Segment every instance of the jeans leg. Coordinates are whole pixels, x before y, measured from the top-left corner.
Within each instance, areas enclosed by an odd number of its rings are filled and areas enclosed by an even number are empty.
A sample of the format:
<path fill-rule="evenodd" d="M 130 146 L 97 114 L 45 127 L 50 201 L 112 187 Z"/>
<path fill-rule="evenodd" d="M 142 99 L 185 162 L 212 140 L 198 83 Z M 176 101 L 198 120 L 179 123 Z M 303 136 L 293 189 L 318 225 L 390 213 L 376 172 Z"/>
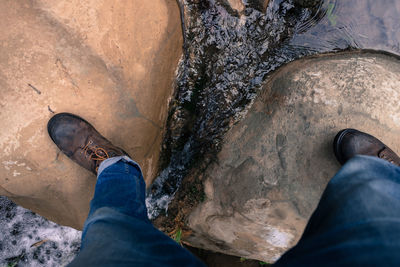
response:
<path fill-rule="evenodd" d="M 91 203 L 90 211 L 83 230 L 81 250 L 79 254 L 69 266 L 203 266 L 203 264 L 189 252 L 167 236 L 155 228 L 148 219 L 145 203 L 145 184 L 140 170 L 136 163 L 121 159 L 103 170 L 98 177 L 94 197 Z"/>
<path fill-rule="evenodd" d="M 400 168 L 378 158 L 365 156 L 357 156 L 344 165 L 340 171 L 334 176 L 327 186 L 318 206 L 308 223 L 302 237 L 296 246 L 287 252 L 275 265 L 280 266 L 376 266 L 400 266 Z"/>

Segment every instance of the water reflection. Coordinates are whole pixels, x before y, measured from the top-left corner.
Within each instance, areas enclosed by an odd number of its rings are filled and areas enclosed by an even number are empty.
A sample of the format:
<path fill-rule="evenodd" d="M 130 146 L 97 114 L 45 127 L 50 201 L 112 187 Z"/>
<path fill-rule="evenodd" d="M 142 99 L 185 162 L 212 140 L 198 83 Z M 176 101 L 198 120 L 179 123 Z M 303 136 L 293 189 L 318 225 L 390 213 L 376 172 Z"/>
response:
<path fill-rule="evenodd" d="M 353 0 L 351 1 L 341 0 L 324 1 L 312 19 L 297 28 L 296 32 L 289 42 L 288 48 L 294 49 L 299 48 L 306 50 L 317 52 L 326 52 L 342 50 L 350 48 L 356 48 L 381 50 L 397 54 L 400 53 L 399 47 L 400 33 L 399 29 L 400 25 L 399 15 L 400 13 L 400 2 L 395 0 Z"/>

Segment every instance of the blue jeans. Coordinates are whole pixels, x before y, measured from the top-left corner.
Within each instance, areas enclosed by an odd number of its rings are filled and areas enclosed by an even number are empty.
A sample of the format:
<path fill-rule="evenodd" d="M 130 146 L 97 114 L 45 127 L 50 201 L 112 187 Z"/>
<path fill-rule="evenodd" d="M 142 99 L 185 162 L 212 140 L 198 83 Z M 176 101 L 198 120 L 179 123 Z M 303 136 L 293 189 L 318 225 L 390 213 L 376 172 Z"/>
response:
<path fill-rule="evenodd" d="M 147 266 L 205 266 L 197 258 L 170 238 L 155 228 L 148 219 L 145 203 L 145 184 L 139 166 L 128 158 L 119 158 L 114 162 L 116 158 L 106 160 L 100 165 L 98 179 L 88 218 L 83 228 L 81 250 L 78 256 L 68 266 Z M 109 165 L 104 168 L 104 164 Z"/>
<path fill-rule="evenodd" d="M 275 265 L 280 266 L 400 266 L 400 168 L 378 158 L 363 156 L 358 156 L 347 162 L 329 183 L 298 244 L 284 255 Z M 153 227 L 148 219 L 145 204 L 145 185 L 139 167 L 135 163 L 122 159 L 102 170 L 100 165 L 100 173 L 91 205 L 91 209 L 83 231 L 81 252 L 69 266 L 203 266 L 200 262 L 187 251 Z"/>
<path fill-rule="evenodd" d="M 376 157 L 357 156 L 345 164 L 329 183 L 298 244 L 281 257 L 275 266 L 400 266 L 400 168 Z"/>

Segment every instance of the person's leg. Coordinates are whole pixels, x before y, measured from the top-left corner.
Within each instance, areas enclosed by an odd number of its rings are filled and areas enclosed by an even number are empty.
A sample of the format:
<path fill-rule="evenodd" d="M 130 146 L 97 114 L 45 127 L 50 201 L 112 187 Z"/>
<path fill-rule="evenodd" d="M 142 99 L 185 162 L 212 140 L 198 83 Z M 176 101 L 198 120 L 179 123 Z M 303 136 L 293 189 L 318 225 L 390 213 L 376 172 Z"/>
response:
<path fill-rule="evenodd" d="M 145 184 L 140 170 L 136 164 L 124 158 L 102 170 L 102 165 L 108 162 L 103 162 L 99 169 L 98 181 L 96 185 L 94 198 L 91 202 L 91 209 L 83 230 L 81 252 L 69 266 L 203 266 L 201 262 L 174 241 L 155 228 L 148 219 L 145 203 Z"/>
<path fill-rule="evenodd" d="M 356 156 L 348 161 L 329 183 L 316 210 L 310 220 L 301 239 L 296 246 L 281 257 L 275 265 L 279 266 L 361 266 L 400 265 L 400 168 L 388 162 L 378 158 L 369 156 Z"/>
<path fill-rule="evenodd" d="M 114 145 L 104 137 L 88 122 L 76 115 L 67 113 L 60 113 L 52 117 L 48 124 L 48 131 L 51 138 L 61 151 L 81 166 L 92 172 L 98 176 L 94 197 L 92 201 L 89 215 L 83 230 L 81 251 L 77 257 L 69 266 L 203 266 L 203 264 L 189 252 L 153 226 L 147 217 L 147 212 L 145 204 L 145 185 L 140 168 L 129 156 L 124 150 Z"/>

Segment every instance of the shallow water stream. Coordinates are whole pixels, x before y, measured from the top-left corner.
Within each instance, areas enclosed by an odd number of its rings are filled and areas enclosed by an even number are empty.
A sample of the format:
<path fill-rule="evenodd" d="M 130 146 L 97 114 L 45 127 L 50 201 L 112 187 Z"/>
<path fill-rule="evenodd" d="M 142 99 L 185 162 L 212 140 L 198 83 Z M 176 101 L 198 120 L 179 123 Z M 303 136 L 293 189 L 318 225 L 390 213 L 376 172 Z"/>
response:
<path fill-rule="evenodd" d="M 396 54 L 400 53 L 400 32 L 399 28 L 400 2 L 393 0 L 338 0 L 312 1 L 272 0 L 265 10 L 262 1 L 243 0 L 241 6 L 240 1 L 216 0 L 178 0 L 182 14 L 185 41 L 184 48 L 184 56 L 179 66 L 175 99 L 171 106 L 162 156 L 163 164 L 162 171 L 148 192 L 147 203 L 150 217 L 155 218 L 168 207 L 183 179 L 194 166 L 200 168 L 200 162 L 211 160 L 220 149 L 224 135 L 234 123 L 238 122 L 245 114 L 269 74 L 284 64 L 302 57 L 322 53 L 356 49 L 368 49 L 379 50 Z M 305 7 L 298 4 L 304 2 L 316 3 Z M 233 9 L 229 2 L 236 3 L 239 8 Z"/>

